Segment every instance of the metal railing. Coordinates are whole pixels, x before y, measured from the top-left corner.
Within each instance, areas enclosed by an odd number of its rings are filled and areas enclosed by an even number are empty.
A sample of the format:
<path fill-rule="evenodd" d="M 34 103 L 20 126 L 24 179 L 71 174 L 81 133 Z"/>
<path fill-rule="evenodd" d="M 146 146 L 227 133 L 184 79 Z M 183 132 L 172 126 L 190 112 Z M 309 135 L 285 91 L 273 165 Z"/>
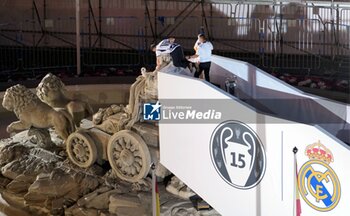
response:
<path fill-rule="evenodd" d="M 266 19 L 263 22 L 263 38 L 264 40 L 262 49 L 264 57 L 263 64 L 264 67 L 272 68 L 303 69 L 318 69 L 320 66 L 320 56 L 323 43 L 321 36 L 320 27 L 321 25 L 319 20 L 297 19 L 285 19 L 276 17 L 278 18 Z"/>
<path fill-rule="evenodd" d="M 254 64 L 260 64 L 261 58 L 261 45 L 262 41 L 260 36 L 260 20 L 255 18 L 247 18 L 235 17 L 231 18 L 223 17 L 213 17 L 208 20 L 213 23 L 212 28 L 212 37 L 214 45 L 214 53 L 220 55 L 227 56 L 233 58 L 250 62 Z"/>

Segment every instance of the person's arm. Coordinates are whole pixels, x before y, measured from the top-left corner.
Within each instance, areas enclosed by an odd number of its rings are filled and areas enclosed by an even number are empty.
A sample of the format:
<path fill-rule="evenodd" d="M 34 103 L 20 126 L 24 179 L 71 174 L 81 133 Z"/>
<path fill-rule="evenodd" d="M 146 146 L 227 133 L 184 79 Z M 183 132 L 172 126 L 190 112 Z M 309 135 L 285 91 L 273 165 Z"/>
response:
<path fill-rule="evenodd" d="M 199 44 L 200 44 L 199 40 L 198 38 L 194 45 L 193 49 L 197 52 Z"/>
<path fill-rule="evenodd" d="M 158 70 L 160 68 L 162 61 L 160 56 L 156 57 L 156 66 L 155 70 Z"/>
<path fill-rule="evenodd" d="M 199 63 L 199 55 L 201 54 L 201 50 L 199 46 L 197 52 L 197 53 L 191 56 L 190 58 L 195 59 L 196 59 L 196 62 Z"/>
<path fill-rule="evenodd" d="M 197 54 L 193 54 L 195 55 L 190 56 L 190 58 L 196 58 L 200 55 Z"/>

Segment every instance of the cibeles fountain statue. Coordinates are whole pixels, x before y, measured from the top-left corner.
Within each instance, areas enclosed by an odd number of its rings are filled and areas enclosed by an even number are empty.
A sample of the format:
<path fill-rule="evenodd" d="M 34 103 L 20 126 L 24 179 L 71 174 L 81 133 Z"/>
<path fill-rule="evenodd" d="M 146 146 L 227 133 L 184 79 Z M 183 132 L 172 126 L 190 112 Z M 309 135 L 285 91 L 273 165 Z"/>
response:
<path fill-rule="evenodd" d="M 56 76 L 50 73 L 43 78 L 39 84 L 36 89 L 36 94 L 40 99 L 43 102 L 54 108 L 63 109 L 67 111 L 72 117 L 76 126 L 79 127 L 81 120 L 90 116 L 93 114 L 93 110 L 90 105 L 86 102 L 68 97 L 67 95 L 67 91 L 63 82 Z"/>
<path fill-rule="evenodd" d="M 50 73 L 44 77 L 36 89 L 36 94 L 22 85 L 15 85 L 6 90 L 2 103 L 4 108 L 15 113 L 18 121 L 12 123 L 6 128 L 9 133 L 18 132 L 10 138 L 0 140 L 0 164 L 1 168 L 0 183 L 0 191 L 5 201 L 16 208 L 24 211 L 16 215 L 24 215 L 28 213 L 36 215 L 151 215 L 150 178 L 151 164 L 155 163 L 155 171 L 159 181 L 171 174 L 168 170 L 159 163 L 159 138 L 157 122 L 144 122 L 140 120 L 142 106 L 144 102 L 156 102 L 158 97 L 157 86 L 157 71 L 151 72 L 142 69 L 140 75 L 130 89 L 130 97 L 127 105 L 112 105 L 106 108 L 101 108 L 93 116 L 91 121 L 86 119 L 93 113 L 91 107 L 87 102 L 69 98 L 64 83 L 56 76 Z M 173 200 L 162 205 L 162 215 L 202 215 L 187 203 L 185 207 L 177 204 L 175 197 L 163 192 L 163 199 Z M 175 195 L 187 198 L 194 193 L 178 179 L 173 177 L 166 189 Z M 38 145 L 38 142 L 46 142 L 46 145 Z M 49 141 L 52 148 L 46 148 Z M 15 209 L 8 209 L 9 213 Z"/>
<path fill-rule="evenodd" d="M 10 133 L 17 131 L 22 131 L 31 128 L 29 127 L 43 128 L 47 128 L 51 127 L 55 128 L 55 131 L 61 138 L 66 139 L 69 135 L 75 129 L 72 123 L 72 117 L 63 111 L 57 111 L 45 103 L 39 100 L 39 98 L 32 92 L 24 86 L 18 84 L 7 89 L 2 102 L 2 106 L 9 111 L 13 111 L 19 120 L 10 124 L 7 128 L 7 132 Z"/>

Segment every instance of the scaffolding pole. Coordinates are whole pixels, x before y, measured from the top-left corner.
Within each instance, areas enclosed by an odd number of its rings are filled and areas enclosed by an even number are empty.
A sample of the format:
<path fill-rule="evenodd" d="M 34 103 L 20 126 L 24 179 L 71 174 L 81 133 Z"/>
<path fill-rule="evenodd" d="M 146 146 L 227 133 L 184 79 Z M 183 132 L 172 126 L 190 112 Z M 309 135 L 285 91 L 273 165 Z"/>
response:
<path fill-rule="evenodd" d="M 76 52 L 77 70 L 77 75 L 79 76 L 81 73 L 81 63 L 80 46 L 80 12 L 80 0 L 76 0 Z"/>

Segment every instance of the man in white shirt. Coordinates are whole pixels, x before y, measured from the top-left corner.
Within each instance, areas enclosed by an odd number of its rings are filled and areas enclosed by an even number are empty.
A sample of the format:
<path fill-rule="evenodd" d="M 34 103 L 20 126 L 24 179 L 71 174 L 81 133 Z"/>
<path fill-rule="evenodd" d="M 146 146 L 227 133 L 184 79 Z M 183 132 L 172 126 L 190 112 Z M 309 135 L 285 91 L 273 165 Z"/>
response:
<path fill-rule="evenodd" d="M 197 51 L 195 55 L 190 57 L 193 58 L 197 58 L 198 56 L 199 67 L 199 69 L 194 75 L 197 79 L 204 70 L 204 73 L 206 81 L 210 82 L 209 72 L 210 70 L 211 62 L 211 58 L 213 47 L 214 46 L 210 43 L 212 42 L 207 41 L 205 36 L 204 34 L 200 34 L 198 37 L 198 42 L 196 47 Z"/>

